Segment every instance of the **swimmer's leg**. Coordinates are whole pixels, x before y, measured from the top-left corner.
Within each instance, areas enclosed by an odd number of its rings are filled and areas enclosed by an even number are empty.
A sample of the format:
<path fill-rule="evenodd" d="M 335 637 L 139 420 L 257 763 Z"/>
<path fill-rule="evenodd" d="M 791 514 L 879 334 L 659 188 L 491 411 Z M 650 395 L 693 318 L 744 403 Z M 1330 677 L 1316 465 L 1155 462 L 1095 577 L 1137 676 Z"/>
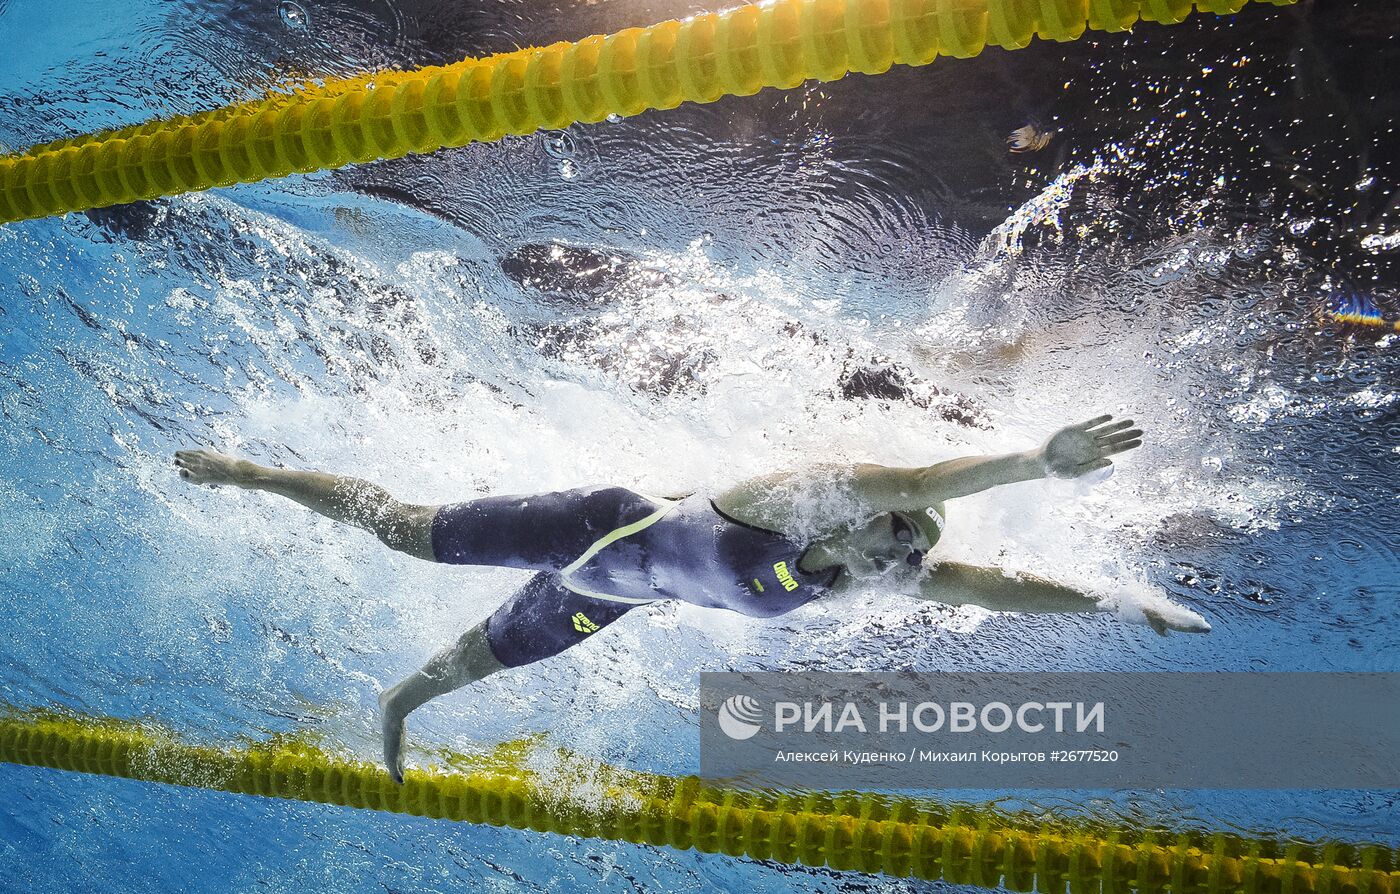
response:
<path fill-rule="evenodd" d="M 434 560 L 431 529 L 437 506 L 402 503 L 377 484 L 359 479 L 320 472 L 307 472 L 275 468 L 203 449 L 176 452 L 175 463 L 182 477 L 196 483 L 215 485 L 227 484 L 251 490 L 260 490 L 284 496 L 324 516 L 371 532 L 390 548 L 430 561 Z"/>
<path fill-rule="evenodd" d="M 402 751 L 406 716 L 429 700 L 482 679 L 502 669 L 520 667 L 550 658 L 584 641 L 638 606 L 585 596 L 567 588 L 558 573 L 544 572 L 537 574 L 487 619 L 464 634 L 454 646 L 435 655 L 424 667 L 380 696 L 384 753 L 389 772 L 396 781 L 402 781 Z"/>
<path fill-rule="evenodd" d="M 455 645 L 436 654 L 419 671 L 379 695 L 385 764 L 392 778 L 399 783 L 403 783 L 402 754 L 406 731 L 405 720 L 410 713 L 428 701 L 480 680 L 504 668 L 489 646 L 486 632 L 487 622 L 483 621 L 463 634 Z"/>

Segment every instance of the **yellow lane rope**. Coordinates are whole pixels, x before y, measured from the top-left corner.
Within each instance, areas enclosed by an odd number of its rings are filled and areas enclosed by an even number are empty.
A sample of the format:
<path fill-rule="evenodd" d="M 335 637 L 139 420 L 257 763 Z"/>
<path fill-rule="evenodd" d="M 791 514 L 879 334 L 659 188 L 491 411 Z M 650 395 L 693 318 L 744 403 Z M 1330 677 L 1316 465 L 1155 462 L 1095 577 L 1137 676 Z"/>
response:
<path fill-rule="evenodd" d="M 157 727 L 37 710 L 0 715 L 0 761 L 251 795 L 291 799 L 704 852 L 1021 891 L 1069 891 L 1073 894 L 1396 894 L 1400 853 L 1391 847 L 1330 842 L 1280 842 L 1237 834 L 1113 829 L 1082 823 L 1025 820 L 991 809 L 864 793 L 757 792 L 707 784 L 695 777 L 672 777 L 618 769 L 526 743 L 504 746 L 485 758 L 442 755 L 451 770 L 411 770 L 400 787 L 379 767 L 333 754 L 307 742 L 284 740 L 234 747 L 190 744 Z"/>
<path fill-rule="evenodd" d="M 1233 15 L 1251 0 L 1064 0 L 767 0 L 724 11 L 440 66 L 309 83 L 287 92 L 201 113 L 52 142 L 0 159 L 0 223 L 332 168 L 603 119 L 757 92 L 765 87 L 792 88 L 808 80 L 832 81 L 852 71 L 878 75 L 895 64 L 926 65 L 940 55 L 970 58 L 990 44 L 1010 49 L 1026 46 L 1034 36 L 1062 41 L 1077 39 L 1087 30 L 1122 31 L 1139 21 L 1179 23 L 1194 11 Z M 1253 0 L 1284 6 L 1293 0 Z"/>

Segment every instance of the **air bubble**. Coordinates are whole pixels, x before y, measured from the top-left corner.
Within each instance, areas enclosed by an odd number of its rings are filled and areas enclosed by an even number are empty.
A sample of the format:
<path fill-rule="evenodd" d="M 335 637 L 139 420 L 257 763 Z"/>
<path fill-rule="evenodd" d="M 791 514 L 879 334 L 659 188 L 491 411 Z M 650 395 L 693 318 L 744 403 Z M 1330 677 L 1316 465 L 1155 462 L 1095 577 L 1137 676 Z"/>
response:
<path fill-rule="evenodd" d="M 1361 242 L 1362 248 L 1371 253 L 1378 253 L 1392 251 L 1400 248 L 1400 230 L 1393 233 L 1376 233 L 1364 237 Z"/>
<path fill-rule="evenodd" d="M 305 30 L 309 24 L 309 16 L 305 8 L 293 0 L 282 0 L 278 7 L 279 18 L 286 27 L 292 30 Z"/>
<path fill-rule="evenodd" d="M 564 131 L 549 131 L 544 136 L 544 148 L 547 154 L 555 158 L 567 158 L 573 155 L 576 149 L 574 141 L 571 135 Z"/>

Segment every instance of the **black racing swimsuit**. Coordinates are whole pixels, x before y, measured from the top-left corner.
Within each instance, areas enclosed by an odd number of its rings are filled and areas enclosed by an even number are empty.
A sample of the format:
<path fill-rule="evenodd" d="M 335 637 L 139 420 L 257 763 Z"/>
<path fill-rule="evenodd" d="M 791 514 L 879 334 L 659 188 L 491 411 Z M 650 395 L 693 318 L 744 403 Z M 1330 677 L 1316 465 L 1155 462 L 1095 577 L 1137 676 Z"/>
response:
<path fill-rule="evenodd" d="M 805 547 L 784 535 L 727 517 L 706 498 L 696 495 L 677 501 L 652 500 L 624 488 L 614 487 L 529 495 L 491 497 L 442 507 L 432 521 L 433 550 L 439 562 L 512 567 L 540 572 L 487 619 L 487 638 L 495 655 L 505 666 L 520 666 L 550 657 L 577 643 L 639 605 L 670 599 L 762 617 L 782 615 L 826 593 L 840 573 L 839 566 L 808 574 L 798 566 Z"/>

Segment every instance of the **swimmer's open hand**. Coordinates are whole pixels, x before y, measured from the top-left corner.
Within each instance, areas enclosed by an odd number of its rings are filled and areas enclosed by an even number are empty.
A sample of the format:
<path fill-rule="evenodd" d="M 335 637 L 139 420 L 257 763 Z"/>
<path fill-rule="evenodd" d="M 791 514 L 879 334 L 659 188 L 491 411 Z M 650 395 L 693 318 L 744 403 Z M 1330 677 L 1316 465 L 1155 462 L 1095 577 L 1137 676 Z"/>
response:
<path fill-rule="evenodd" d="M 1114 417 L 1106 414 L 1076 425 L 1066 427 L 1052 435 L 1035 453 L 1035 457 L 1048 477 L 1074 478 L 1111 465 L 1110 456 L 1141 446 L 1143 431 L 1135 428 L 1133 420 L 1112 421 Z"/>
<path fill-rule="evenodd" d="M 237 459 L 211 450 L 197 449 L 177 451 L 174 461 L 181 477 L 196 484 L 216 485 L 227 484 L 240 485 L 246 476 L 246 469 L 252 466 L 248 461 Z"/>

